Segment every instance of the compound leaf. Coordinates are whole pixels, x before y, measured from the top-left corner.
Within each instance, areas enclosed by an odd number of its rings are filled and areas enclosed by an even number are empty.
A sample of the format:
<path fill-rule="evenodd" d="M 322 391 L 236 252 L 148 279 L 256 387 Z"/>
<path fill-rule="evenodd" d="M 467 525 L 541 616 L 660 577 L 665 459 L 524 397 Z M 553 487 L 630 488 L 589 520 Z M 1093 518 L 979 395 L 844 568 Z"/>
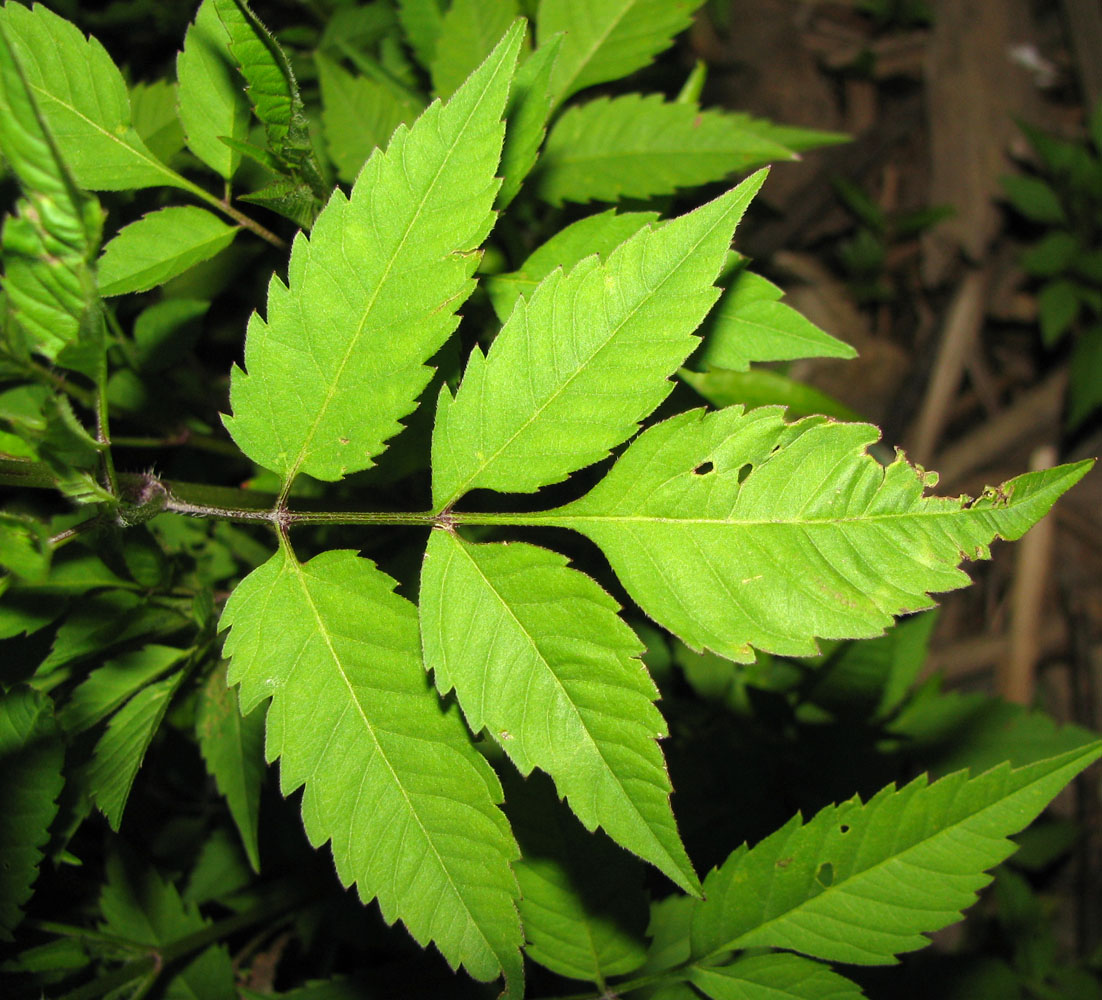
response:
<path fill-rule="evenodd" d="M 713 283 L 725 259 L 736 223 L 765 178 L 761 172 L 718 199 L 682 217 L 638 232 L 601 262 L 595 255 L 585 258 L 567 274 L 554 270 L 528 299 L 520 299 L 487 355 L 474 348 L 454 399 L 445 387 L 439 397 L 432 447 L 434 505 L 439 511 L 474 487 L 529 493 L 601 458 L 634 433 L 638 425 L 672 390 L 671 376 L 699 341 L 692 334 L 718 296 Z"/>
<path fill-rule="evenodd" d="M 231 626 L 224 650 L 232 657 L 228 682 L 241 685 L 241 709 L 247 712 L 268 696 L 267 759 L 281 761 L 280 776 L 284 795 L 304 786 L 302 809 L 307 834 L 315 847 L 330 840 L 338 873 L 344 884 L 355 882 L 364 901 L 376 896 L 386 920 L 402 919 L 419 943 L 434 942 L 452 966 L 463 964 L 474 977 L 487 981 L 505 971 L 508 988 L 522 993 L 521 930 L 514 902 L 518 890 L 509 866 L 518 853 L 505 818 L 495 804 L 501 800 L 500 785 L 485 759 L 475 750 L 457 712 L 445 710 L 426 678 L 420 656 L 416 608 L 393 593 L 394 581 L 351 551 L 328 551 L 301 565 L 285 546 L 237 587 L 226 606 L 221 624 Z"/>
<path fill-rule="evenodd" d="M 237 698 L 226 682 L 226 668 L 222 664 L 211 673 L 202 691 L 196 718 L 196 734 L 201 754 L 221 793 L 225 798 L 253 871 L 259 871 L 258 822 L 261 786 L 265 769 L 263 752 L 265 712 L 260 704 L 245 716 L 238 711 Z"/>
<path fill-rule="evenodd" d="M 317 219 L 309 238 L 299 233 L 290 256 L 287 286 L 275 276 L 270 283 L 267 320 L 252 316 L 246 342 L 245 371 L 234 369 L 231 385 L 232 416 L 224 420 L 241 449 L 259 464 L 281 474 L 288 483 L 299 471 L 330 481 L 369 467 L 388 439 L 401 429 L 399 419 L 410 412 L 432 373 L 425 364 L 456 327 L 455 311 L 472 290 L 479 246 L 492 227 L 497 168 L 504 132 L 501 119 L 524 26 L 518 22 L 486 61 L 444 106 L 434 102 L 409 129 L 399 127 L 385 152 L 376 149 L 347 197 L 338 189 Z"/>
<path fill-rule="evenodd" d="M 678 189 L 722 180 L 733 172 L 779 160 L 793 160 L 796 154 L 772 138 L 748 126 L 745 118 L 716 111 L 702 111 L 694 105 L 663 101 L 662 95 L 629 95 L 599 99 L 567 109 L 550 130 L 534 181 L 536 193 L 550 203 L 601 201 L 615 202 L 628 197 L 642 199 L 675 193 Z"/>
<path fill-rule="evenodd" d="M 558 791 L 589 831 L 599 825 L 618 843 L 655 865 L 684 890 L 698 892 L 698 881 L 679 838 L 669 799 L 671 787 L 657 739 L 668 733 L 655 704 L 657 690 L 638 657 L 644 647 L 619 617 L 616 602 L 589 577 L 568 567 L 565 556 L 525 543 L 469 545 L 447 530 L 435 530 L 430 537 L 422 573 L 421 614 L 424 661 L 442 695 L 454 689 L 472 732 L 486 729 L 525 776 L 538 766 L 554 779 Z"/>
<path fill-rule="evenodd" d="M 0 695 L 0 800 L 4 804 L 0 812 L 0 941 L 13 941 L 12 932 L 22 919 L 22 906 L 30 899 L 43 849 L 49 839 L 49 828 L 57 812 L 57 799 L 63 788 L 62 768 L 64 752 L 49 699 L 30 689 L 18 687 Z"/>
<path fill-rule="evenodd" d="M 691 967 L 689 979 L 709 1000 L 860 1000 L 864 995 L 860 987 L 818 962 L 789 953 L 777 953 L 740 958 L 726 966 Z"/>
<path fill-rule="evenodd" d="M 140 690 L 113 716 L 106 730 L 97 742 L 88 778 L 95 804 L 103 812 L 112 828 L 117 831 L 134 781 L 150 744 L 167 710 L 172 697 L 186 673 L 181 670 Z"/>
<path fill-rule="evenodd" d="M 930 593 L 958 588 L 969 581 L 957 564 L 964 558 L 988 558 L 988 545 L 996 536 L 1014 541 L 1046 513 L 1056 499 L 1089 471 L 1090 461 L 1023 475 L 973 501 L 922 496 L 932 478 L 899 457 L 885 469 L 865 450 L 880 434 L 870 425 L 836 423 L 813 417 L 786 425 L 780 408 L 765 407 L 747 412 L 736 405 L 717 412 L 689 411 L 653 426 L 633 442 L 602 482 L 581 500 L 538 516 L 539 523 L 572 527 L 601 546 L 621 582 L 643 610 L 698 651 L 708 649 L 742 663 L 753 659 L 752 647 L 788 656 L 816 653 L 815 638 L 858 638 L 881 634 L 895 615 L 931 607 Z"/>
<path fill-rule="evenodd" d="M 215 8 L 215 0 L 204 0 L 186 34 L 183 48 L 177 58 L 177 70 L 180 120 L 185 130 L 188 148 L 201 160 L 228 181 L 232 178 L 240 161 L 240 153 L 221 141 L 222 135 L 241 142 L 247 139 L 250 120 L 250 107 L 229 48 L 229 35 Z"/>
<path fill-rule="evenodd" d="M 577 91 L 596 84 L 618 79 L 650 63 L 657 54 L 668 48 L 674 37 L 690 25 L 693 13 L 703 0 L 540 0 L 537 17 L 540 46 L 559 32 L 565 33 L 563 47 L 553 75 L 552 89 L 559 103 Z"/>
<path fill-rule="evenodd" d="M 105 247 L 98 263 L 99 292 L 106 297 L 152 289 L 183 273 L 202 261 L 210 259 L 231 244 L 238 230 L 204 209 L 192 206 L 170 206 L 150 213 L 123 228 Z"/>
<path fill-rule="evenodd" d="M 7 3 L 0 11 L 0 23 L 17 57 L 38 106 L 79 186 L 93 190 L 123 190 L 161 185 L 187 187 L 186 181 L 156 159 L 132 127 L 129 94 L 121 73 L 101 44 L 95 38 L 86 38 L 78 28 L 39 4 L 30 9 L 17 3 Z"/>
<path fill-rule="evenodd" d="M 973 779 L 963 770 L 929 785 L 924 775 L 899 790 L 890 784 L 864 805 L 859 798 L 823 809 L 806 826 L 798 816 L 749 851 L 740 848 L 704 881 L 706 900 L 696 908 L 692 926 L 692 953 L 700 958 L 734 948 L 776 947 L 798 951 L 820 959 L 861 964 L 891 964 L 898 954 L 926 946 L 924 935 L 956 922 L 990 878 L 985 872 L 1007 858 L 1016 847 L 1008 838 L 1023 829 L 1074 776 L 1102 754 L 1102 743 L 1095 743 L 1014 771 L 1007 762 Z"/>
<path fill-rule="evenodd" d="M 497 0 L 493 3 L 487 3 L 483 0 L 454 0 L 443 17 L 429 67 L 434 93 L 441 98 L 447 98 L 488 55 L 519 13 L 516 0 Z"/>

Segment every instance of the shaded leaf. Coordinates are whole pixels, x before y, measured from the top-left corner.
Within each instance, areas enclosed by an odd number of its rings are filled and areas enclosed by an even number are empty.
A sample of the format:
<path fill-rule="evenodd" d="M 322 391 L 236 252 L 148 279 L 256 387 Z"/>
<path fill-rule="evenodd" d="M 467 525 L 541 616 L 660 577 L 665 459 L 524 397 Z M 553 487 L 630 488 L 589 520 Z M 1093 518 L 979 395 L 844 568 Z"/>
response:
<path fill-rule="evenodd" d="M 322 126 L 328 151 L 341 180 L 352 183 L 367 159 L 376 147 L 385 147 L 398 125 L 412 123 L 421 109 L 414 100 L 401 100 L 391 88 L 364 76 L 353 76 L 335 62 L 320 54 L 315 54 L 322 99 Z"/>
<path fill-rule="evenodd" d="M 207 928 L 211 924 L 199 914 L 197 908 L 183 904 L 175 887 L 150 867 L 130 857 L 113 853 L 107 858 L 106 879 L 100 898 L 103 930 L 117 938 L 154 948 L 162 948 Z M 219 944 L 203 950 L 194 958 L 173 967 L 166 977 L 165 995 L 176 1000 L 233 1000 L 236 996 L 233 967 L 225 945 Z"/>
<path fill-rule="evenodd" d="M 267 320 L 252 316 L 245 348 L 245 371 L 234 369 L 231 386 L 232 415 L 224 421 L 244 453 L 290 482 L 300 471 L 327 481 L 370 466 L 386 440 L 402 429 L 398 419 L 410 412 L 432 373 L 423 363 L 437 351 L 455 327 L 454 311 L 473 289 L 471 277 L 479 259 L 476 251 L 494 223 L 491 208 L 498 184 L 494 179 L 504 130 L 501 117 L 522 32 L 519 24 L 446 105 L 432 104 L 409 130 L 399 127 L 386 152 L 375 151 L 347 198 L 338 189 L 318 218 L 310 237 L 296 237 L 285 285 L 275 276 L 270 283 Z"/>
<path fill-rule="evenodd" d="M 527 941 L 525 952 L 529 958 L 561 975 L 596 983 L 638 970 L 646 956 L 643 941 L 647 908 L 643 867 L 602 836 L 587 834 L 555 801 L 551 783 L 534 776 L 523 781 L 514 779 L 506 781 L 507 806 L 523 855 L 514 865 L 521 891 L 519 907 Z"/>
<path fill-rule="evenodd" d="M 225 223 L 210 212 L 193 206 L 171 206 L 154 211 L 125 227 L 105 246 L 98 263 L 99 288 L 102 295 L 109 296 L 149 290 L 188 270 L 196 264 L 215 256 L 232 242 L 239 229 Z"/>
<path fill-rule="evenodd" d="M 167 164 L 185 145 L 184 131 L 177 114 L 178 95 L 176 85 L 166 80 L 156 80 L 149 83 L 137 83 L 131 87 L 130 93 L 133 127 L 155 157 Z"/>
<path fill-rule="evenodd" d="M 863 805 L 859 799 L 823 809 L 805 826 L 798 816 L 751 850 L 739 849 L 705 880 L 706 900 L 696 909 L 692 929 L 693 955 L 704 956 L 734 948 L 781 947 L 824 959 L 862 964 L 890 964 L 898 954 L 928 945 L 924 935 L 956 922 L 990 878 L 984 873 L 1014 852 L 1009 836 L 1024 828 L 1077 773 L 1102 754 L 1102 744 L 1093 745 L 1013 771 L 1006 763 L 972 779 L 962 771 L 929 785 L 923 776 L 897 791 L 891 784 Z"/>
<path fill-rule="evenodd" d="M 658 214 L 653 212 L 617 213 L 613 208 L 576 221 L 565 227 L 532 252 L 518 270 L 505 274 L 489 276 L 484 281 L 498 318 L 504 322 L 512 311 L 518 297 L 528 297 L 543 279 L 559 266 L 568 272 L 583 259 L 595 253 L 603 260 L 617 247 L 644 227 L 657 220 Z"/>
<path fill-rule="evenodd" d="M 679 189 L 722 180 L 734 172 L 776 161 L 795 159 L 795 153 L 747 124 L 747 118 L 716 111 L 703 111 L 692 105 L 664 101 L 660 94 L 604 97 L 566 110 L 550 130 L 534 182 L 536 194 L 556 206 L 564 202 L 617 201 L 626 198 L 642 199 L 674 193 Z"/>
<path fill-rule="evenodd" d="M 710 1000 L 860 1000 L 864 995 L 859 986 L 819 963 L 793 954 L 779 953 L 745 957 L 725 966 L 693 967 L 689 979 Z"/>
<path fill-rule="evenodd" d="M 751 362 L 769 362 L 821 357 L 854 358 L 857 353 L 851 346 L 829 335 L 792 308 L 779 301 L 783 293 L 776 285 L 748 270 L 742 269 L 735 274 L 708 318 L 703 332 L 705 343 L 699 361 L 716 368 L 745 372 Z"/>
<path fill-rule="evenodd" d="M 88 677 L 77 686 L 58 714 L 58 721 L 67 732 L 77 733 L 90 729 L 117 709 L 135 692 L 159 676 L 187 655 L 187 651 L 178 648 L 151 644 L 113 658 L 91 672 Z"/>
<path fill-rule="evenodd" d="M 974 500 L 923 497 L 929 477 L 900 457 L 885 469 L 864 450 L 879 437 L 875 427 L 810 418 L 786 425 L 779 408 L 765 407 L 747 412 L 735 405 L 719 412 L 689 411 L 654 426 L 634 441 L 601 483 L 579 501 L 538 516 L 539 523 L 572 527 L 600 545 L 626 589 L 646 612 L 696 650 L 710 649 L 737 662 L 750 662 L 755 648 L 784 655 L 807 655 L 816 652 L 815 638 L 857 638 L 881 634 L 895 615 L 932 606 L 928 593 L 958 588 L 969 581 L 958 565 L 962 558 L 986 558 L 993 538 L 1017 539 L 1090 468 L 1090 461 L 1021 476 Z"/>
<path fill-rule="evenodd" d="M 106 817 L 113 830 L 118 830 L 130 791 L 146 752 L 163 718 L 172 697 L 185 675 L 183 670 L 146 686 L 131 698 L 112 718 L 106 730 L 97 742 L 88 777 L 94 802 Z"/>
<path fill-rule="evenodd" d="M 466 78 L 482 63 L 509 28 L 519 13 L 516 0 L 497 0 L 493 3 L 487 3 L 483 0 L 453 0 L 441 22 L 429 67 L 434 93 L 441 98 L 448 98 Z"/>
<path fill-rule="evenodd" d="M 179 116 L 186 133 L 188 149 L 226 180 L 233 178 L 241 155 L 221 140 L 222 135 L 239 141 L 247 139 L 250 119 L 250 107 L 229 48 L 229 37 L 212 0 L 204 0 L 186 34 L 183 47 L 177 58 L 176 67 L 179 84 Z"/>
<path fill-rule="evenodd" d="M 350 551 L 329 551 L 301 565 L 285 547 L 235 588 L 220 623 L 231 628 L 224 650 L 231 658 L 229 683 L 241 685 L 241 708 L 247 712 L 268 696 L 266 756 L 280 759 L 281 788 L 286 795 L 305 785 L 301 806 L 307 834 L 316 847 L 329 840 L 342 883 L 355 883 L 362 900 L 377 898 L 386 921 L 401 919 L 420 943 L 434 942 L 452 966 L 463 964 L 474 977 L 488 981 L 505 971 L 508 989 L 522 995 L 521 930 L 514 903 L 517 889 L 509 864 L 518 854 L 505 818 L 495 804 L 502 799 L 497 778 L 472 745 L 457 712 L 445 710 L 427 680 L 420 659 L 416 608 L 393 593 L 394 581 Z"/>
<path fill-rule="evenodd" d="M 49 699 L 27 688 L 17 687 L 0 695 L 0 800 L 4 804 L 0 812 L 0 941 L 13 941 L 13 931 L 22 919 L 22 907 L 30 899 L 45 845 L 49 839 L 49 828 L 57 812 L 57 799 L 63 788 L 62 768 L 64 751 L 53 716 L 52 704 Z"/>
<path fill-rule="evenodd" d="M 563 49 L 553 75 L 553 90 L 559 103 L 579 90 L 600 83 L 618 79 L 650 63 L 657 54 L 669 47 L 674 37 L 690 25 L 693 13 L 703 0 L 540 0 L 537 16 L 539 42 L 541 46 L 560 31 L 564 33 Z"/>
<path fill-rule="evenodd" d="M 515 198 L 527 176 L 535 165 L 545 134 L 552 107 L 550 84 L 551 73 L 559 50 L 561 39 L 557 35 L 535 52 L 525 61 L 516 74 L 506 111 L 507 127 L 501 163 L 502 184 L 496 203 L 497 210 L 502 211 Z"/>
<path fill-rule="evenodd" d="M 554 270 L 528 299 L 520 299 L 486 357 L 475 347 L 455 398 L 445 388 L 439 396 L 432 450 L 434 507 L 441 510 L 473 487 L 508 492 L 532 492 L 606 456 L 611 448 L 625 440 L 674 387 L 669 378 L 698 343 L 693 333 L 719 294 L 712 284 L 726 256 L 736 224 L 765 177 L 760 173 L 721 197 L 684 216 L 637 233 L 601 262 L 591 255 L 566 274 Z"/>
<path fill-rule="evenodd" d="M 261 786 L 265 769 L 263 746 L 265 709 L 260 704 L 244 717 L 238 710 L 237 699 L 233 691 L 227 687 L 225 666 L 221 665 L 214 670 L 203 688 L 196 719 L 196 732 L 200 750 L 209 772 L 214 777 L 220 793 L 225 797 L 250 863 L 255 871 L 259 871 L 258 822 Z"/>
<path fill-rule="evenodd" d="M 526 544 L 472 545 L 438 529 L 430 536 L 421 581 L 421 629 L 425 663 L 442 695 L 454 689 L 472 732 L 486 729 L 525 776 L 538 766 L 554 779 L 558 792 L 589 831 L 599 825 L 617 842 L 656 866 L 684 890 L 698 892 L 698 881 L 679 838 L 669 800 L 671 787 L 657 739 L 667 734 L 665 723 L 653 703 L 659 693 L 638 658 L 644 647 L 618 616 L 617 603 L 588 576 L 569 568 L 563 555 Z"/>
<path fill-rule="evenodd" d="M 768 405 L 785 406 L 788 418 L 797 418 L 815 415 L 825 415 L 842 420 L 857 421 L 861 416 L 837 400 L 815 388 L 779 372 L 767 369 L 756 369 L 749 371 L 731 371 L 719 368 L 701 373 L 682 368 L 678 376 L 717 409 L 738 404 L 750 409 Z"/>

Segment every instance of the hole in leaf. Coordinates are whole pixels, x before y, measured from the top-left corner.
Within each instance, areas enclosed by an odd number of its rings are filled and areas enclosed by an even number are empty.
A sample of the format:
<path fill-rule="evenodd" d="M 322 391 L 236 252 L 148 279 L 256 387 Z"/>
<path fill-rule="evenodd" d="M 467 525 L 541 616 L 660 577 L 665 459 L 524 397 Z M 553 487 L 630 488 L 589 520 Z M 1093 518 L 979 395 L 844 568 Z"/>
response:
<path fill-rule="evenodd" d="M 848 824 L 841 824 L 839 830 L 840 834 L 845 834 L 849 832 L 851 828 Z"/>
<path fill-rule="evenodd" d="M 715 467 L 713 462 L 709 461 L 705 461 L 693 469 L 693 474 L 698 475 L 705 475 L 713 472 Z"/>
<path fill-rule="evenodd" d="M 831 886 L 834 878 L 833 866 L 829 861 L 820 866 L 816 874 L 816 878 L 819 883 L 825 887 Z"/>
<path fill-rule="evenodd" d="M 736 474 L 738 483 L 743 483 L 753 469 L 753 465 L 746 464 L 739 468 Z"/>

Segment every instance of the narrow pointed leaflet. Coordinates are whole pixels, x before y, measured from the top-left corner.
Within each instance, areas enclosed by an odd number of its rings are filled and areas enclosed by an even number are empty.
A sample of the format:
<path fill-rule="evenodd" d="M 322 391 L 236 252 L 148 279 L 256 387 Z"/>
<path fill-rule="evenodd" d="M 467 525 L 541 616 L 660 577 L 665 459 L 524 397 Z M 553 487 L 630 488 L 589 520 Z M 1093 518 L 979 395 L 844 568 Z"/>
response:
<path fill-rule="evenodd" d="M 409 129 L 399 127 L 386 151 L 375 150 L 347 198 L 338 189 L 317 218 L 310 236 L 298 235 L 289 262 L 287 286 L 276 277 L 270 282 L 267 319 L 253 314 L 246 337 L 245 371 L 234 369 L 231 386 L 232 415 L 224 421 L 240 447 L 252 460 L 291 481 L 299 471 L 330 481 L 369 467 L 409 412 L 432 374 L 425 364 L 458 325 L 454 313 L 473 289 L 478 248 L 493 225 L 492 206 L 499 184 L 495 177 L 504 135 L 502 115 L 523 30 L 519 21 L 445 106 L 434 102 Z"/>
<path fill-rule="evenodd" d="M 421 595 L 422 640 L 425 660 L 442 695 L 454 689 L 472 731 L 487 729 L 525 776 L 537 766 L 552 776 L 558 791 L 588 830 L 600 825 L 614 840 L 651 863 L 687 892 L 698 892 L 699 883 L 681 844 L 669 799 L 671 786 L 657 738 L 667 735 L 665 723 L 653 703 L 659 693 L 639 659 L 644 647 L 618 616 L 617 603 L 588 576 L 568 567 L 565 556 L 524 543 L 469 545 L 446 530 L 432 531 L 423 568 Z"/>
<path fill-rule="evenodd" d="M 735 227 L 766 175 L 761 171 L 725 195 L 680 218 L 638 231 L 601 262 L 595 255 L 583 259 L 569 273 L 553 270 L 527 298 L 518 300 L 487 356 L 475 347 L 454 400 L 446 387 L 440 393 L 432 446 L 434 508 L 442 510 L 472 488 L 488 488 L 504 492 L 532 492 L 602 458 L 637 431 L 638 425 L 674 388 L 669 379 L 699 342 L 693 334 L 720 293 L 713 283 L 724 263 Z"/>
<path fill-rule="evenodd" d="M 891 964 L 897 955 L 928 945 L 925 935 L 956 922 L 990 878 L 986 871 L 1005 860 L 1017 847 L 1008 838 L 1028 825 L 1067 783 L 1102 753 L 1102 744 L 1097 742 L 1013 771 L 1007 762 L 972 779 L 963 770 L 928 785 L 924 775 L 899 790 L 890 784 L 865 804 L 858 799 L 823 809 L 806 825 L 797 817 L 750 850 L 740 847 L 704 881 L 706 900 L 694 909 L 691 932 L 693 957 L 701 958 L 734 949 L 772 947 L 794 950 L 823 960 L 865 964 Z"/>
<path fill-rule="evenodd" d="M 603 481 L 582 499 L 555 511 L 529 517 L 529 523 L 554 524 L 580 531 L 601 546 L 621 582 L 643 610 L 697 651 L 708 649 L 742 663 L 753 658 L 752 647 L 784 655 L 814 654 L 816 638 L 860 638 L 881 634 L 895 615 L 932 606 L 929 593 L 955 589 L 969 581 L 958 565 L 962 558 L 986 558 L 993 538 L 1017 539 L 1048 511 L 1054 501 L 1088 471 L 1091 461 L 1023 475 L 973 501 L 923 496 L 930 477 L 900 457 L 885 468 L 864 450 L 880 436 L 875 427 L 810 418 L 788 425 L 779 406 L 746 411 L 735 405 L 717 412 L 689 411 L 651 427 L 632 443 Z"/>
<path fill-rule="evenodd" d="M 328 551 L 301 565 L 284 542 L 280 551 L 243 581 L 229 599 L 220 624 L 231 627 L 224 651 L 232 658 L 228 682 L 239 685 L 243 712 L 269 697 L 266 744 L 268 760 L 280 759 L 281 788 L 287 796 L 303 785 L 302 812 L 307 834 L 316 847 L 330 840 L 338 874 L 345 885 L 355 882 L 364 901 L 376 897 L 386 920 L 401 919 L 420 943 L 434 942 L 452 966 L 463 964 L 474 977 L 489 981 L 504 971 L 510 985 L 521 985 L 521 928 L 514 901 L 518 889 L 509 864 L 519 854 L 504 815 L 497 807 L 502 792 L 494 773 L 473 746 L 457 712 L 444 708 L 421 667 L 416 608 L 393 592 L 394 581 L 352 551 Z"/>

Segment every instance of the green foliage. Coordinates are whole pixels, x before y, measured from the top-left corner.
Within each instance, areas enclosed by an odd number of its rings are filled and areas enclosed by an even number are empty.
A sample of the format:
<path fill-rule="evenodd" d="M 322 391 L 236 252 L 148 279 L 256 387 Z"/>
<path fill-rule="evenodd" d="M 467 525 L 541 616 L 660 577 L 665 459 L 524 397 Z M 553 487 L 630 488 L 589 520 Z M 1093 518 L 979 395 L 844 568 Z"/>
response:
<path fill-rule="evenodd" d="M 1077 429 L 1102 405 L 1102 187 L 1102 103 L 1097 104 L 1090 119 L 1089 137 L 1078 143 L 1053 137 L 1027 126 L 1021 126 L 1039 161 L 1035 173 L 1005 176 L 1001 181 L 1012 208 L 1044 231 L 1022 255 L 1021 264 L 1038 285 L 1037 304 L 1041 340 L 1049 348 L 1072 338 L 1066 422 L 1071 430 Z"/>
<path fill-rule="evenodd" d="M 1027 531 L 1090 463 L 1023 475 L 974 499 L 927 497 L 937 478 L 897 457 L 885 466 L 867 452 L 879 432 L 762 364 L 854 352 L 792 310 L 730 245 L 765 171 L 706 196 L 698 187 L 837 138 L 697 106 L 706 70 L 698 66 L 673 102 L 620 78 L 658 59 L 699 5 L 689 0 L 336 4 L 324 23 L 284 21 L 272 32 L 244 0 L 203 0 L 185 28 L 174 76 L 132 85 L 96 39 L 44 7 L 0 9 L 0 148 L 22 193 L 3 229 L 4 307 L 0 361 L 0 482 L 20 489 L 0 512 L 0 785 L 0 936 L 21 938 L 2 968 L 26 995 L 266 996 L 277 963 L 286 997 L 487 995 L 454 970 L 517 998 L 546 990 L 594 996 L 853 999 L 861 988 L 826 963 L 889 962 L 961 915 L 1021 830 L 1102 748 L 1089 734 L 993 702 L 915 685 L 933 617 L 893 621 L 968 581 L 959 564 Z M 571 96 L 599 83 L 611 92 L 588 102 Z M 337 875 L 310 850 L 328 844 Z M 577 205 L 636 201 L 588 214 Z M 693 388 L 716 408 L 691 410 Z"/>

